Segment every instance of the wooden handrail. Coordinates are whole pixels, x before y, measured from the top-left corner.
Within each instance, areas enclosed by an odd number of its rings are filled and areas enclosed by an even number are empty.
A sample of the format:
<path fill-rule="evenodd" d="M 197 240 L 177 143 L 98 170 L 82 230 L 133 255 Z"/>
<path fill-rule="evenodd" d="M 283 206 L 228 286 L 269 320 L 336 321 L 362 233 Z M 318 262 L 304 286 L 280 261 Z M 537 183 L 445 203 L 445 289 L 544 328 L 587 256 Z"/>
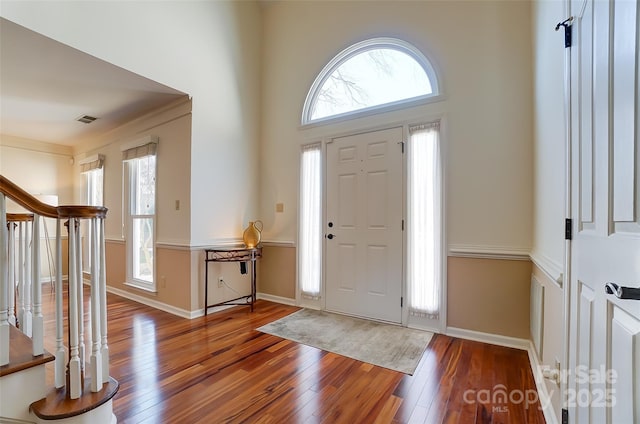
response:
<path fill-rule="evenodd" d="M 41 216 L 52 218 L 105 218 L 108 208 L 100 206 L 82 206 L 76 205 L 52 206 L 42 202 L 2 175 L 0 175 L 0 192 L 24 208 Z"/>
<path fill-rule="evenodd" d="M 30 222 L 34 220 L 34 215 L 30 213 L 7 213 L 7 222 Z"/>

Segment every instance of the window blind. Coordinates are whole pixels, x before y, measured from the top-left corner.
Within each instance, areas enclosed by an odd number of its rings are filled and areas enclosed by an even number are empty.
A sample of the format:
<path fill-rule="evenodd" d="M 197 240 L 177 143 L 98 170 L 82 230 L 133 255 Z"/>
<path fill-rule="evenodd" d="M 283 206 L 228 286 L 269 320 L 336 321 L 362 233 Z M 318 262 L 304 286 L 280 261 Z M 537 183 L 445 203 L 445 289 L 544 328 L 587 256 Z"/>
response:
<path fill-rule="evenodd" d="M 157 142 L 150 142 L 145 144 L 133 147 L 127 149 L 122 151 L 122 160 L 127 161 L 140 158 L 147 156 L 155 156 L 157 151 Z"/>
<path fill-rule="evenodd" d="M 100 154 L 99 155 L 88 158 L 85 160 L 80 162 L 81 173 L 85 173 L 97 169 L 102 169 L 104 166 L 104 155 Z"/>

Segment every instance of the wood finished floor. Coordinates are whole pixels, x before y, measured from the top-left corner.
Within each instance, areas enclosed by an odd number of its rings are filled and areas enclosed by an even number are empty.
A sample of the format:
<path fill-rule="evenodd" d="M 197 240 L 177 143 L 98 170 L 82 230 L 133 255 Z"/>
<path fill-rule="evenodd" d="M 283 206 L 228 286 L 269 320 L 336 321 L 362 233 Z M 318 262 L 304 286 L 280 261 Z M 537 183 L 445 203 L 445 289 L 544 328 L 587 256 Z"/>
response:
<path fill-rule="evenodd" d="M 119 381 L 120 389 L 112 403 L 118 423 L 480 423 L 545 423 L 538 401 L 527 402 L 526 395 L 532 398 L 535 387 L 526 352 L 518 350 L 443 336 L 435 335 L 426 350 L 414 375 L 410 376 L 255 331 L 258 327 L 294 312 L 297 308 L 259 300 L 253 313 L 246 307 L 239 307 L 191 320 L 185 319 L 109 294 L 109 344 L 111 355 L 111 375 Z M 47 335 L 53 335 L 53 297 L 45 288 L 43 296 Z M 54 342 L 53 338 L 46 340 L 46 348 L 53 352 Z M 48 379 L 52 382 L 52 365 L 48 365 Z"/>

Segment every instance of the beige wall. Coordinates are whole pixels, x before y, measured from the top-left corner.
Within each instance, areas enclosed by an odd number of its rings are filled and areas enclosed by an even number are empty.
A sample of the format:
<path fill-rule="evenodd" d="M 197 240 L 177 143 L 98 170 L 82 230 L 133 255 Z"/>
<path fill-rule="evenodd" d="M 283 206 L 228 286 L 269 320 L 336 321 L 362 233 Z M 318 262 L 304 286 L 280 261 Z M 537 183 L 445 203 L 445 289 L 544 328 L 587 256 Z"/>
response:
<path fill-rule="evenodd" d="M 289 299 L 296 299 L 296 247 L 270 246 L 265 246 L 263 249 L 263 257 L 259 260 L 258 268 L 257 291 L 263 293 Z"/>
<path fill-rule="evenodd" d="M 263 2 L 261 182 L 261 218 L 265 224 L 265 240 L 296 241 L 299 144 L 313 140 L 319 132 L 331 133 L 326 125 L 310 129 L 299 129 L 303 104 L 311 84 L 327 62 L 342 50 L 356 42 L 372 37 L 389 36 L 401 38 L 413 44 L 430 58 L 440 75 L 445 101 L 411 111 L 418 119 L 439 114 L 445 117 L 447 130 L 443 137 L 446 158 L 447 210 L 448 242 L 453 245 L 482 246 L 529 251 L 531 244 L 532 192 L 531 93 L 531 40 L 529 3 L 516 1 L 332 2 L 313 1 L 309 2 Z M 408 114 L 396 113 L 388 116 L 378 115 L 369 120 L 360 120 L 352 125 L 377 126 L 386 121 L 400 121 Z M 284 213 L 275 213 L 275 205 L 279 202 L 285 203 Z M 336 126 L 336 131 L 348 131 L 348 125 Z"/>
<path fill-rule="evenodd" d="M 529 313 L 530 285 L 532 266 L 530 261 L 515 260 L 448 257 L 447 326 L 486 333 L 525 339 L 530 339 Z M 258 292 L 291 299 L 295 299 L 295 283 L 296 249 L 292 247 L 266 246 L 258 268 Z M 546 328 L 551 329 L 555 324 L 553 320 L 545 323 Z M 553 342 L 551 342 L 550 352 L 554 352 Z M 551 296 L 549 301 L 553 303 L 555 298 Z"/>
<path fill-rule="evenodd" d="M 169 178 L 185 176 L 191 181 L 181 193 L 191 203 L 188 242 L 197 245 L 211 244 L 221 239 L 238 237 L 246 222 L 257 216 L 258 174 L 258 158 L 260 43 L 261 24 L 259 7 L 256 2 L 224 1 L 185 1 L 149 2 L 116 2 L 106 1 L 84 2 L 80 8 L 75 2 L 59 1 L 37 1 L 29 2 L 7 1 L 2 4 L 1 15 L 5 18 L 106 61 L 189 94 L 193 99 L 193 119 L 189 153 L 191 166 L 175 168 Z"/>
<path fill-rule="evenodd" d="M 188 249 L 163 248 L 159 246 L 156 250 L 157 266 L 156 264 L 157 289 L 154 293 L 136 288 L 126 284 L 126 247 L 123 242 L 115 241 L 107 241 L 106 246 L 107 276 L 107 285 L 118 290 L 127 292 L 137 297 L 141 297 L 179 309 L 183 313 L 192 311 L 190 284 L 190 253 Z"/>
<path fill-rule="evenodd" d="M 188 310 L 196 310 L 203 302 L 203 267 L 201 253 L 192 248 L 239 236 L 247 220 L 260 217 L 265 223 L 264 239 L 287 242 L 296 240 L 299 144 L 310 134 L 299 129 L 302 107 L 309 87 L 323 66 L 341 50 L 360 40 L 377 36 L 394 36 L 412 43 L 430 58 L 440 75 L 445 101 L 411 111 L 414 116 L 442 115 L 448 122 L 445 136 L 448 242 L 453 245 L 527 250 L 531 245 L 532 202 L 531 9 L 527 2 L 479 1 L 461 2 L 262 2 L 164 2 L 151 9 L 138 2 L 94 2 L 78 9 L 66 1 L 29 3 L 12 2 L 1 11 L 3 16 L 110 62 L 190 94 L 193 99 L 192 115 L 172 122 L 157 120 L 150 129 L 140 120 L 95 140 L 76 154 L 78 159 L 97 152 L 107 154 L 105 189 L 107 204 L 111 211 L 107 221 L 109 284 L 119 288 L 124 280 L 124 244 L 115 241 L 121 237 L 121 181 L 119 145 L 144 134 L 160 135 L 160 154 L 177 162 L 159 169 L 158 243 L 191 246 L 190 253 L 168 247 L 158 249 L 159 291 L 155 298 Z M 528 337 L 528 285 L 530 269 L 525 272 L 527 262 L 449 258 L 449 325 L 517 337 Z M 259 291 L 283 297 L 295 297 L 295 248 L 267 247 L 260 263 Z M 234 276 L 237 270 L 213 267 L 212 278 Z M 210 301 L 229 295 L 215 285 Z M 162 132 L 185 136 L 168 144 Z M 285 212 L 275 215 L 274 204 L 284 202 Z M 139 24 L 141 18 L 154 20 L 153 28 Z M 386 119 L 403 120 L 402 112 L 389 115 Z M 180 199 L 184 209 L 175 212 L 174 201 Z M 465 314 L 474 303 L 477 317 Z M 181 276 L 164 266 L 174 263 Z M 189 32 L 175 22 L 189 22 Z M 231 281 L 242 289 L 245 280 Z M 377 116 L 360 124 L 372 125 Z M 513 318 L 502 319 L 511 310 Z M 40 13 L 32 13 L 36 3 Z"/>
<path fill-rule="evenodd" d="M 529 316 L 531 262 L 527 261 L 449 257 L 447 270 L 448 274 L 447 326 L 512 337 L 530 339 Z"/>
<path fill-rule="evenodd" d="M 58 204 L 71 204 L 73 200 L 73 182 L 72 149 L 67 146 L 58 145 L 20 138 L 0 133 L 0 174 L 17 184 L 32 195 L 58 195 Z"/>
<path fill-rule="evenodd" d="M 158 136 L 157 165 L 157 198 L 156 211 L 157 217 L 156 228 L 157 242 L 189 246 L 191 209 L 190 186 L 190 173 L 191 103 L 187 98 L 139 118 L 127 124 L 77 147 L 75 152 L 76 164 L 74 171 L 77 202 L 82 202 L 79 189 L 83 185 L 79 165 L 83 158 L 96 154 L 105 155 L 104 168 L 104 205 L 109 209 L 105 226 L 106 239 L 122 240 L 122 209 L 123 197 L 122 146 L 149 136 Z M 175 209 L 175 201 L 180 201 L 180 210 Z"/>
<path fill-rule="evenodd" d="M 191 100 L 183 99 L 146 115 L 112 131 L 95 138 L 83 146 L 86 150 L 76 149 L 76 165 L 82 158 L 96 154 L 104 154 L 104 204 L 109 210 L 105 224 L 105 233 L 107 240 L 107 284 L 114 288 L 186 311 L 192 311 L 191 293 L 192 273 L 189 248 L 190 226 L 190 170 L 191 108 Z M 156 292 L 152 293 L 126 285 L 126 250 L 122 230 L 122 188 L 123 184 L 122 161 L 122 146 L 147 136 L 158 136 L 157 165 L 156 244 Z M 78 164 L 75 169 L 76 187 L 81 187 L 81 175 Z M 175 201 L 180 201 L 180 210 L 175 209 Z"/>

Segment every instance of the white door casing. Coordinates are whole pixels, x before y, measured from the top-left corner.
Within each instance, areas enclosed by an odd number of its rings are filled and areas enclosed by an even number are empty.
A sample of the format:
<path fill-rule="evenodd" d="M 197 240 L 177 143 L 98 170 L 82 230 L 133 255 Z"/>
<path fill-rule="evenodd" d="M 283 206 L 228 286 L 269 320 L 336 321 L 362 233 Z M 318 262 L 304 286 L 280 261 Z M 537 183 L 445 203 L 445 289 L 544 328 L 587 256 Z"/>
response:
<path fill-rule="evenodd" d="M 402 323 L 401 299 L 403 287 L 403 236 L 402 232 L 403 206 L 403 170 L 402 151 L 403 129 L 399 127 L 331 139 L 327 144 L 326 200 L 327 210 L 324 232 L 326 248 L 325 273 L 325 308 L 330 311 L 396 323 Z"/>
<path fill-rule="evenodd" d="M 605 284 L 611 282 L 621 286 L 640 287 L 640 129 L 640 94 L 638 57 L 639 7 L 636 1 L 623 0 L 603 1 L 570 1 L 571 13 L 574 17 L 571 53 L 571 146 L 573 239 L 571 243 L 571 277 L 568 288 L 570 297 L 569 377 L 566 398 L 570 423 L 604 423 L 627 424 L 640 423 L 640 300 L 621 299 L 605 292 Z"/>

